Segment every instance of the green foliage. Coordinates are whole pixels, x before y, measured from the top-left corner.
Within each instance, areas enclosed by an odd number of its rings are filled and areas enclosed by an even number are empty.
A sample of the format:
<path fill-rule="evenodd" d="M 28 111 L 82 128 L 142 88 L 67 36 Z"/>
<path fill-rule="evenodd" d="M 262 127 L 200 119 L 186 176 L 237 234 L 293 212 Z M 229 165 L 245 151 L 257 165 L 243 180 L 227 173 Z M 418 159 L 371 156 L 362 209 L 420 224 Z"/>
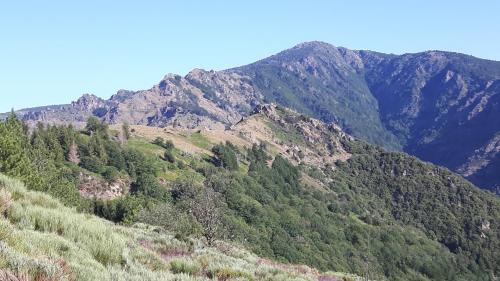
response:
<path fill-rule="evenodd" d="M 399 153 L 388 153 L 360 141 L 345 141 L 341 144 L 353 155 L 349 160 L 321 167 L 295 166 L 280 154 L 272 158 L 267 154 L 265 145 L 254 145 L 242 153 L 230 143 L 216 145 L 213 149 L 216 161 L 179 154 L 163 140 L 156 143 L 177 157 L 177 163 L 190 163 L 176 166 L 161 160 L 156 145 L 135 140 L 128 141 L 135 148 L 125 148 L 93 120 L 88 127 L 90 135 L 77 133 L 72 127 L 39 126 L 30 134 L 16 117 L 12 116 L 0 123 L 0 171 L 21 179 L 33 189 L 44 191 L 62 200 L 65 204 L 87 210 L 114 222 L 131 223 L 138 221 L 161 226 L 187 242 L 190 236 L 203 236 L 214 244 L 220 238 L 231 239 L 247 246 L 257 253 L 276 260 L 310 265 L 321 269 L 352 272 L 375 279 L 406 280 L 492 280 L 500 270 L 498 266 L 500 208 L 498 198 L 481 191 L 448 171 Z M 89 202 L 80 198 L 75 185 L 79 173 L 84 169 L 95 172 L 110 182 L 123 176 L 132 180 L 131 193 L 113 200 Z M 67 228 L 48 222 L 49 218 L 35 212 L 27 223 L 34 229 L 65 233 Z M 101 264 L 118 264 L 122 262 L 115 252 L 105 253 L 93 248 L 92 257 Z M 180 174 L 175 181 L 160 186 L 157 176 L 171 169 Z M 314 178 L 323 188 L 306 188 L 301 182 L 302 172 Z M 65 161 L 73 143 L 78 147 L 79 165 Z M 22 224 L 22 209 L 15 207 L 13 216 L 15 224 Z M 222 277 L 238 275 L 240 271 L 220 270 Z M 31 201 L 53 206 L 52 201 L 42 198 Z M 211 272 L 217 277 L 219 267 L 194 272 Z M 140 149 L 141 144 L 155 147 L 153 151 Z M 238 170 L 239 163 L 248 167 L 248 173 Z M 0 231 L 0 236 L 9 241 L 8 231 Z M 12 198 L 18 198 L 18 191 L 12 190 Z M 183 272 L 183 265 L 173 266 Z M 58 214 L 47 212 L 56 218 L 61 218 Z"/>
<path fill-rule="evenodd" d="M 103 122 L 96 117 L 92 116 L 87 121 L 86 127 L 85 128 L 86 131 L 88 135 L 97 134 L 107 135 L 108 133 L 108 126 Z"/>
<path fill-rule="evenodd" d="M 135 179 L 139 176 L 145 174 L 154 175 L 157 173 L 155 165 L 153 163 L 152 159 L 148 157 L 144 154 L 134 149 L 127 149 L 123 151 L 126 164 L 126 171 L 131 177 Z"/>
<path fill-rule="evenodd" d="M 89 203 L 81 199 L 75 188 L 73 171 L 69 167 L 65 167 L 60 163 L 65 161 L 65 154 L 69 149 L 70 144 L 74 138 L 74 130 L 70 127 L 59 127 L 38 125 L 30 136 L 28 132 L 13 113 L 4 121 L 0 121 L 0 172 L 19 178 L 29 185 L 33 189 L 38 190 L 42 190 L 59 198 L 66 204 L 78 207 L 83 210 L 89 210 Z"/>
<path fill-rule="evenodd" d="M 170 140 L 164 140 L 163 138 L 159 137 L 158 137 L 154 139 L 152 143 L 161 147 L 168 151 L 171 151 L 174 147 L 174 145 L 172 141 Z"/>
<path fill-rule="evenodd" d="M 197 275 L 200 270 L 201 269 L 199 265 L 191 261 L 179 259 L 175 259 L 170 262 L 170 267 L 172 272 L 177 274 L 182 273 L 188 274 L 191 275 Z"/>
<path fill-rule="evenodd" d="M 136 181 L 132 184 L 131 189 L 132 192 L 148 197 L 163 201 L 167 200 L 168 193 L 165 188 L 161 187 L 156 178 L 153 174 L 142 174 L 138 176 Z"/>
<path fill-rule="evenodd" d="M 216 157 L 215 161 L 216 165 L 220 166 L 233 171 L 238 170 L 238 163 L 234 145 L 227 141 L 226 145 L 222 144 L 215 145 L 212 149 L 212 151 Z"/>
<path fill-rule="evenodd" d="M 403 154 L 379 152 L 375 153 L 357 155 L 345 163 L 341 163 L 336 171 L 329 176 L 334 180 L 331 185 L 333 190 L 342 196 L 357 203 L 360 209 L 372 214 L 374 218 L 384 219 L 388 216 L 402 224 L 412 226 L 422 231 L 428 238 L 438 241 L 443 245 L 460 260 L 460 270 L 470 269 L 475 275 L 480 271 L 499 271 L 499 256 L 491 253 L 500 250 L 499 232 L 484 229 L 484 225 L 498 220 L 500 216 L 500 205 L 497 198 L 477 189 L 461 178 L 442 168 L 435 167 Z M 374 194 L 372 198 L 367 198 L 364 194 Z M 481 238 L 488 232 L 489 236 Z M 435 272 L 429 268 L 427 272 Z"/>
<path fill-rule="evenodd" d="M 171 150 L 167 150 L 164 152 L 163 159 L 171 163 L 175 163 L 175 159 L 176 161 L 174 154 L 172 150 L 170 149 Z M 178 162 L 181 163 L 183 162 Z"/>
<path fill-rule="evenodd" d="M 120 222 L 131 223 L 136 220 L 136 218 L 139 213 L 144 205 L 144 199 L 128 195 L 112 200 L 102 201 L 104 200 L 98 200 L 94 202 L 93 207 L 94 214 L 107 219 L 114 222 Z"/>
<path fill-rule="evenodd" d="M 100 174 L 105 172 L 105 165 L 101 160 L 99 157 L 93 156 L 83 156 L 81 159 L 80 165 L 81 167 L 90 171 L 96 173 Z"/>
<path fill-rule="evenodd" d="M 42 185 L 42 180 L 40 175 L 35 172 L 35 168 L 33 164 L 30 160 L 30 156 L 26 149 L 29 145 L 29 141 L 21 123 L 17 118 L 13 112 L 5 121 L 0 122 L 0 172 L 16 177 L 21 178 L 24 180 L 37 187 Z"/>
<path fill-rule="evenodd" d="M 169 231 L 175 234 L 175 237 L 180 240 L 186 240 L 190 237 L 194 236 L 197 237 L 201 235 L 201 228 L 193 216 L 181 208 L 172 204 L 166 203 L 159 204 L 155 204 L 147 208 L 143 208 L 138 214 L 136 219 L 139 222 L 160 226 Z"/>
<path fill-rule="evenodd" d="M 400 154 L 391 154 L 360 143 L 353 143 L 351 149 L 359 155 L 346 162 L 340 162 L 339 167 L 309 174 L 318 176 L 333 192 L 309 190 L 303 188 L 299 181 L 301 171 L 282 157 L 276 156 L 270 168 L 267 164 L 268 156 L 263 156 L 263 150 L 255 146 L 248 151 L 247 159 L 252 159 L 248 176 L 229 172 L 207 174 L 207 185 L 223 194 L 228 208 L 225 219 L 227 236 L 244 243 L 258 253 L 279 260 L 309 264 L 319 268 L 353 272 L 375 279 L 386 278 L 393 280 L 457 280 L 461 276 L 466 276 L 464 280 L 480 280 L 490 272 L 496 272 L 497 259 L 493 253 L 498 249 L 498 233 L 490 234 L 491 240 L 481 240 L 480 235 L 480 222 L 462 231 L 461 224 L 466 226 L 475 221 L 490 222 L 498 220 L 500 207 L 496 198 L 484 194 L 454 175 L 451 180 L 456 189 L 449 189 L 451 173 Z M 458 251 L 449 242 L 454 241 L 477 241 L 470 244 L 463 244 Z M 401 177 L 406 173 L 406 181 L 395 185 L 393 172 Z M 397 195 L 391 192 L 391 187 L 384 184 L 403 187 Z M 460 203 L 468 215 L 463 217 L 463 209 L 457 210 L 451 202 Z M 399 167 L 394 163 L 414 163 L 408 167 Z M 465 194 L 477 194 L 470 200 L 464 201 Z M 399 156 L 399 162 L 394 160 L 383 159 L 389 156 Z M 482 206 L 494 206 L 488 215 Z M 414 205 L 398 201 L 402 199 L 411 199 Z M 472 256 L 481 256 L 481 261 L 477 263 Z M 421 194 L 412 194 L 411 189 L 420 190 Z M 449 203 L 450 194 L 457 197 Z M 470 264 L 464 264 L 458 260 L 467 260 Z M 467 235 L 473 228 L 476 234 Z M 425 177 L 434 182 L 421 181 Z M 454 222 L 458 216 L 463 218 L 458 222 Z M 344 258 L 331 260 L 331 256 Z M 423 204 L 428 197 L 428 207 Z"/>

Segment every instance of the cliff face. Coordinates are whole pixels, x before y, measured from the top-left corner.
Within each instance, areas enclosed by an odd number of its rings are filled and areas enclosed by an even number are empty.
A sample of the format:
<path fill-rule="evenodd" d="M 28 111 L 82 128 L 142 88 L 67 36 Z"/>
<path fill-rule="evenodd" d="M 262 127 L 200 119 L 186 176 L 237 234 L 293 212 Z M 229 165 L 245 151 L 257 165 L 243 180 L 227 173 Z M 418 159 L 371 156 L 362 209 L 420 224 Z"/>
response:
<path fill-rule="evenodd" d="M 500 91 L 500 62 L 484 60 L 461 54 L 437 51 L 400 55 L 391 55 L 368 51 L 351 50 L 320 42 L 308 42 L 249 65 L 223 71 L 207 71 L 196 69 L 184 77 L 170 74 L 149 90 L 135 91 L 121 90 L 107 101 L 88 94 L 70 105 L 54 106 L 18 111 L 29 122 L 66 123 L 82 124 L 90 115 L 95 115 L 110 123 L 128 123 L 162 127 L 167 126 L 187 128 L 223 128 L 235 124 L 258 104 L 274 102 L 321 120 L 339 124 L 347 133 L 393 150 L 403 150 L 422 159 L 445 166 L 460 173 L 482 187 L 493 189 L 498 188 L 500 181 L 498 170 L 500 163 L 498 136 L 500 129 L 499 107 Z"/>

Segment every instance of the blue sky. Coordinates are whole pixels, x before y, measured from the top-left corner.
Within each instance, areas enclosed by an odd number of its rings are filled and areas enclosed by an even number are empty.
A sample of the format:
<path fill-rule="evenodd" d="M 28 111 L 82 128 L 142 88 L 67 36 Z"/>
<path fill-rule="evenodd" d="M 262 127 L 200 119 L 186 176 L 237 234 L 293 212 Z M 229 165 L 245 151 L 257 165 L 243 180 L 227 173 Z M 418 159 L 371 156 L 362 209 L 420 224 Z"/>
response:
<path fill-rule="evenodd" d="M 0 111 L 49 104 L 67 103 L 88 92 L 107 98 L 120 89 L 136 90 L 149 88 L 169 72 L 184 75 L 193 68 L 213 69 L 218 70 L 249 63 L 305 41 L 318 40 L 354 49 L 367 49 L 391 53 L 415 52 L 432 49 L 461 52 L 488 59 L 500 60 L 500 0 L 471 1 L 345 1 L 175 1 L 17 1 L 0 2 Z"/>

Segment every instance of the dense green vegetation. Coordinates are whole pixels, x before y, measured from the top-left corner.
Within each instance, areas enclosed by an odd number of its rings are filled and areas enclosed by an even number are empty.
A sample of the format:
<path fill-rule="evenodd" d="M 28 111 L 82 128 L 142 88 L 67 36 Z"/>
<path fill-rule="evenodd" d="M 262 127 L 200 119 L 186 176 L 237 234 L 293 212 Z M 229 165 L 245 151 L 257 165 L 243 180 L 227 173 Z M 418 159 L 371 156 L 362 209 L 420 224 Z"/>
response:
<path fill-rule="evenodd" d="M 70 127 L 39 126 L 30 132 L 13 115 L 0 124 L 0 172 L 21 179 L 32 189 L 46 192 L 60 199 L 63 203 L 123 224 L 142 222 L 159 226 L 171 232 L 182 242 L 197 236 L 211 246 L 220 238 L 239 242 L 258 254 L 283 262 L 303 263 L 325 270 L 351 272 L 374 279 L 407 280 L 492 280 L 500 271 L 500 228 L 500 204 L 498 198 L 479 190 L 461 178 L 445 170 L 400 153 L 388 153 L 359 141 L 347 141 L 343 144 L 353 155 L 350 160 L 321 167 L 295 166 L 280 155 L 272 157 L 264 144 L 240 149 L 229 143 L 212 146 L 213 158 L 184 155 L 178 152 L 172 143 L 159 139 L 141 145 L 156 148 L 142 151 L 121 143 L 123 137 L 95 119 L 90 119 L 85 129 L 80 132 Z M 124 178 L 131 179 L 130 192 L 118 198 L 105 201 L 79 198 L 77 187 L 79 172 L 89 172 L 108 181 Z M 168 183 L 159 183 L 158 176 L 166 170 L 175 171 L 183 175 Z M 176 262 L 171 265 L 173 271 L 186 272 L 199 271 L 199 267 Z M 300 182 L 303 173 L 314 179 L 326 188 L 318 189 Z"/>

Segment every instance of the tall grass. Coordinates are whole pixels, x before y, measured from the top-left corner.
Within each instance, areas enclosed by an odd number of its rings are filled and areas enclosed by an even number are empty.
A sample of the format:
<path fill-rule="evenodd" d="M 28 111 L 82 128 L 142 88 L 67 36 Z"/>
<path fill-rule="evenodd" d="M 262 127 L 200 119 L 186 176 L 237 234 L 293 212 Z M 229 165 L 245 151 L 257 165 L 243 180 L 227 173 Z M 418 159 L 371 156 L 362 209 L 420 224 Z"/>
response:
<path fill-rule="evenodd" d="M 119 226 L 91 215 L 79 213 L 74 209 L 63 206 L 60 202 L 45 194 L 27 190 L 23 184 L 0 174 L 0 260 L 1 276 L 17 276 L 19 280 L 89 280 L 124 280 L 128 281 L 151 280 L 178 280 L 182 281 L 213 280 L 318 280 L 318 274 L 315 270 L 303 271 L 291 266 L 278 266 L 272 263 L 261 263 L 261 259 L 255 255 L 232 245 L 220 242 L 216 248 L 206 248 L 200 241 L 194 240 L 186 242 L 177 240 L 171 235 L 158 228 L 138 223 L 132 227 Z"/>

